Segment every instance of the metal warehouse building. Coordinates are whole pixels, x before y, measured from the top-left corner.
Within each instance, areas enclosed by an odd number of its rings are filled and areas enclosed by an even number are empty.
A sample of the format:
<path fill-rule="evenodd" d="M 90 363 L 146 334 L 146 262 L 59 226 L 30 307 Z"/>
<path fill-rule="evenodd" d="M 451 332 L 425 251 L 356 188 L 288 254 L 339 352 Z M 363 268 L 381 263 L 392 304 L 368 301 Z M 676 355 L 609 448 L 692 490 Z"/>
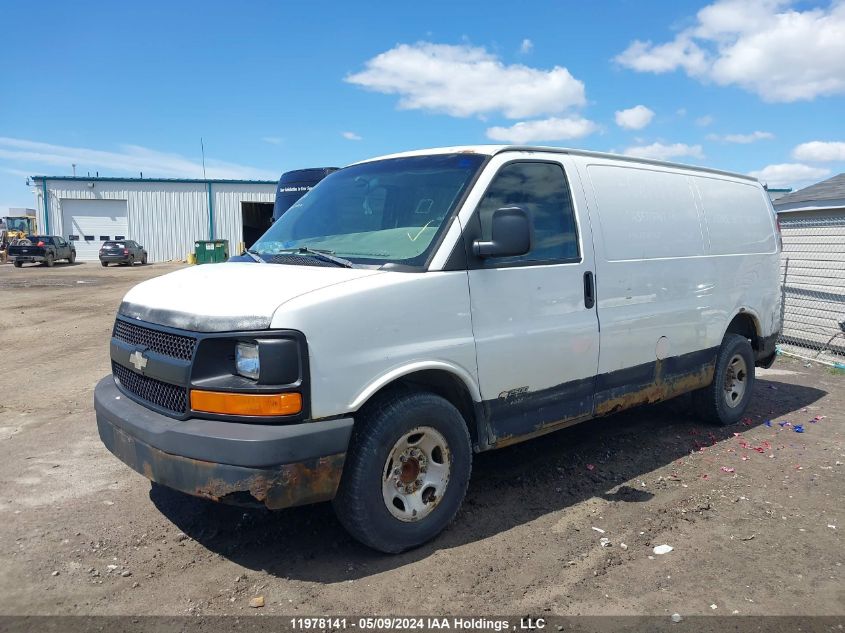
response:
<path fill-rule="evenodd" d="M 42 234 L 59 235 L 76 244 L 78 261 L 97 261 L 100 244 L 108 240 L 130 239 L 144 245 L 151 261 L 183 260 L 194 251 L 195 240 L 228 239 L 231 253 L 236 253 L 242 244 L 250 245 L 271 225 L 276 183 L 269 181 L 32 176 L 31 181 L 36 199 L 38 229 Z"/>

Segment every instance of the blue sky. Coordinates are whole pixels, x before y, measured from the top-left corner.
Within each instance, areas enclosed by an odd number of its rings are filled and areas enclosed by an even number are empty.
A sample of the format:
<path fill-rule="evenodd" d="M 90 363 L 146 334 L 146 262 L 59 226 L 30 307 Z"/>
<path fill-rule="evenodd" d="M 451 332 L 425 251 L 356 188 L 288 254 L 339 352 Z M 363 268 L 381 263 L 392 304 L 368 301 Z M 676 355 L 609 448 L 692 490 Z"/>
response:
<path fill-rule="evenodd" d="M 200 177 L 200 136 L 204 139 L 209 177 L 273 179 L 290 168 L 344 164 L 375 155 L 430 146 L 511 141 L 625 152 L 757 174 L 772 186 L 802 186 L 845 171 L 845 1 L 721 0 L 714 2 L 394 2 L 383 2 L 99 2 L 2 3 L 0 22 L 5 25 L 0 77 L 0 215 L 10 206 L 34 206 L 25 178 L 31 174 L 69 175 L 74 162 L 80 174 Z"/>

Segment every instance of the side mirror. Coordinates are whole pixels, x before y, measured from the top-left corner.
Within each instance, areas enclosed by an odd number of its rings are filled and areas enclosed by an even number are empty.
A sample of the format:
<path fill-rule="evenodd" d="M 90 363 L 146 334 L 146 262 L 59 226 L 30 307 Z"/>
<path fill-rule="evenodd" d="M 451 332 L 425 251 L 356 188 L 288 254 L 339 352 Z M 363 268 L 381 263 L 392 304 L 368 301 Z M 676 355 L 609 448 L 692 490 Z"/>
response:
<path fill-rule="evenodd" d="M 532 235 L 531 224 L 527 213 L 521 207 L 505 207 L 497 210 L 493 213 L 492 222 L 491 241 L 476 240 L 473 244 L 473 250 L 475 255 L 482 258 L 519 256 L 528 253 L 532 247 Z"/>

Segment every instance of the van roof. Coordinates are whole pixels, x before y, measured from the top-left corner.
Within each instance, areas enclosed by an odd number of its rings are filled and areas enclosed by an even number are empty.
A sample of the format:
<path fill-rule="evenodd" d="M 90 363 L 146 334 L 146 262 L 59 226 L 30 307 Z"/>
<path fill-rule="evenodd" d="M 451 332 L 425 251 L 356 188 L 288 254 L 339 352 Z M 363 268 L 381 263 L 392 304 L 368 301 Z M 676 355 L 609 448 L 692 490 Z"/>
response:
<path fill-rule="evenodd" d="M 694 166 L 645 158 L 602 152 L 571 148 L 540 146 L 506 145 L 465 145 L 414 150 L 376 157 L 358 162 L 362 163 L 387 159 L 434 154 L 457 153 L 473 153 L 491 156 L 510 151 L 537 151 L 620 160 L 630 162 L 680 168 L 688 170 L 719 174 L 746 180 L 757 182 L 757 178 L 744 174 L 706 167 Z"/>

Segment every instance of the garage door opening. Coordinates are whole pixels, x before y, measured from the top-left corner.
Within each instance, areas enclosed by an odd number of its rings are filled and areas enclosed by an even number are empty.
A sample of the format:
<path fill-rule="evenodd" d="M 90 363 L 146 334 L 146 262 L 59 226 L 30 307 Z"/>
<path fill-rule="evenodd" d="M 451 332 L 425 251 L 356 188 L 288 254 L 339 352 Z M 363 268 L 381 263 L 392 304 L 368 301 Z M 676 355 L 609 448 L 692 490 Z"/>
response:
<path fill-rule="evenodd" d="M 273 203 L 253 202 L 241 202 L 243 229 L 243 241 L 246 248 L 250 248 L 267 229 L 272 225 Z"/>
<path fill-rule="evenodd" d="M 103 242 L 111 240 L 132 239 L 128 232 L 127 200 L 93 199 L 61 199 L 62 221 L 62 237 L 75 245 L 78 261 L 98 261 L 99 249 Z"/>

